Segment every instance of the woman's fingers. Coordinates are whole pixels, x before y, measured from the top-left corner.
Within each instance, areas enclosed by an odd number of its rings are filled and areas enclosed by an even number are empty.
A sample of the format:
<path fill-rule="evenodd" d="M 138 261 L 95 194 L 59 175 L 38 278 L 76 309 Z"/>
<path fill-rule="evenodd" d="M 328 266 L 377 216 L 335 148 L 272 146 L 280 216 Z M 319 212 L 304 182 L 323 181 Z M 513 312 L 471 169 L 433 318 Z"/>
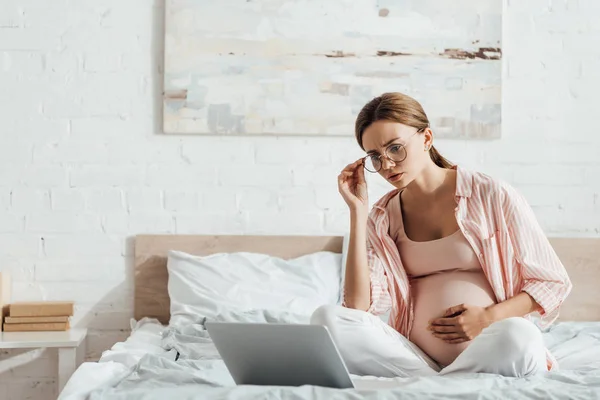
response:
<path fill-rule="evenodd" d="M 434 336 L 446 341 L 451 340 L 466 339 L 466 337 L 461 333 L 433 333 Z"/>
<path fill-rule="evenodd" d="M 349 199 L 354 197 L 354 194 L 352 193 L 351 186 L 347 179 L 340 174 L 338 178 L 338 189 L 339 191 L 345 199 Z"/>
<path fill-rule="evenodd" d="M 468 339 L 466 338 L 459 338 L 455 339 L 445 340 L 445 342 L 451 344 L 455 344 L 462 343 L 468 341 Z"/>
<path fill-rule="evenodd" d="M 362 164 L 363 160 L 362 158 L 360 159 L 347 165 L 343 170 L 344 171 L 355 171 L 358 166 Z"/>
<path fill-rule="evenodd" d="M 449 344 L 455 344 L 467 342 L 470 340 L 466 338 L 446 339 L 440 338 L 443 340 L 443 341 Z"/>
<path fill-rule="evenodd" d="M 353 179 L 352 178 L 352 173 L 347 173 L 343 172 L 338 175 L 338 184 L 347 186 L 349 187 L 352 183 Z"/>
<path fill-rule="evenodd" d="M 435 333 L 454 333 L 459 332 L 459 331 L 458 327 L 454 326 L 453 326 L 432 325 L 431 325 L 429 329 Z"/>
<path fill-rule="evenodd" d="M 346 166 L 343 170 L 344 171 L 352 171 L 354 170 L 356 166 L 356 162 L 352 163 L 351 163 Z"/>
<path fill-rule="evenodd" d="M 338 178 L 338 184 L 340 188 L 344 193 L 349 195 L 356 196 L 356 189 L 359 184 L 366 183 L 364 177 L 363 159 L 360 159 L 348 165 L 339 173 Z"/>
<path fill-rule="evenodd" d="M 357 170 L 357 179 L 359 183 L 366 183 L 365 176 L 364 168 L 361 159 L 361 163 L 358 165 Z"/>
<path fill-rule="evenodd" d="M 466 336 L 462 333 L 457 332 L 447 333 L 442 333 L 434 332 L 433 335 L 437 337 L 441 338 L 445 340 L 462 338 Z"/>

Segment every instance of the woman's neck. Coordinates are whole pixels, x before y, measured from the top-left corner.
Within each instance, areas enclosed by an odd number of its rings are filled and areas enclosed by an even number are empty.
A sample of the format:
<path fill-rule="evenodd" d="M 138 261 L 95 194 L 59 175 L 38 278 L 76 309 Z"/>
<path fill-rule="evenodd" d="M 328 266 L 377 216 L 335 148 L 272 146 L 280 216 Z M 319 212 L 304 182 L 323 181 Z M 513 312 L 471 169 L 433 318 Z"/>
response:
<path fill-rule="evenodd" d="M 404 196 L 408 195 L 414 201 L 418 202 L 435 200 L 447 192 L 447 190 L 451 185 L 450 179 L 451 175 L 450 170 L 439 167 L 432 163 L 423 169 L 418 177 L 414 180 L 406 187 Z"/>

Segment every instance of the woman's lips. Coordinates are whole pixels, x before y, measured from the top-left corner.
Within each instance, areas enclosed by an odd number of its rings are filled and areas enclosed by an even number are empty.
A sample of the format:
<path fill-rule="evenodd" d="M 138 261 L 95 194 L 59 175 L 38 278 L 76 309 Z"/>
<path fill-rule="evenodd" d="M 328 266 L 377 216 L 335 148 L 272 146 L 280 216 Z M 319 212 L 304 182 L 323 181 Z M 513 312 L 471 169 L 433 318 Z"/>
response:
<path fill-rule="evenodd" d="M 388 181 L 393 182 L 395 182 L 401 179 L 404 174 L 405 173 L 398 173 L 396 174 L 391 175 L 388 177 Z"/>

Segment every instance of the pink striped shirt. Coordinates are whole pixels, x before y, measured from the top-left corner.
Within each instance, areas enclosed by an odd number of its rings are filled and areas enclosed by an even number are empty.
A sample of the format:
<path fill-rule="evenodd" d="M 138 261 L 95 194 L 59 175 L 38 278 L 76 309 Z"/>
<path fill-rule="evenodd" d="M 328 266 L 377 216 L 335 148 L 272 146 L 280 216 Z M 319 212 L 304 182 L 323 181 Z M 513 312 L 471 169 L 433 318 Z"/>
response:
<path fill-rule="evenodd" d="M 526 200 L 511 186 L 481 173 L 455 167 L 457 171 L 457 184 L 455 197 L 457 204 L 455 216 L 459 227 L 478 256 L 485 274 L 499 303 L 525 291 L 543 308 L 540 313 L 542 326 L 550 325 L 558 316 L 559 308 L 571 290 L 572 285 L 564 267 L 551 246 Z M 367 231 L 367 249 L 371 283 L 371 302 L 368 312 L 378 315 L 391 310 L 389 324 L 407 338 L 412 328 L 413 316 L 413 307 L 408 277 L 403 266 L 397 246 L 389 234 L 389 221 L 385 205 L 399 190 L 395 189 L 381 198 L 374 206 L 369 217 Z M 547 351 L 548 369 L 557 368 L 557 363 L 553 356 Z"/>

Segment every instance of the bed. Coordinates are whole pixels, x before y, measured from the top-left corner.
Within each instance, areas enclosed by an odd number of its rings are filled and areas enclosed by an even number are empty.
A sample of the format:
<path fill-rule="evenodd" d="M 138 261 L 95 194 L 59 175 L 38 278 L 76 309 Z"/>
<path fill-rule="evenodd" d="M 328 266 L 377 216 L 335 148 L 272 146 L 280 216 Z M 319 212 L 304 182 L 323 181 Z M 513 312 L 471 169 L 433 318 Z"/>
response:
<path fill-rule="evenodd" d="M 300 387 L 236 386 L 202 326 L 207 319 L 267 322 L 306 323 L 309 309 L 319 302 L 340 302 L 331 293 L 341 286 L 321 290 L 315 295 L 317 303 L 289 301 L 289 296 L 311 294 L 305 286 L 325 287 L 322 283 L 343 275 L 343 270 L 323 272 L 314 268 L 318 263 L 344 265 L 344 237 L 338 236 L 207 236 L 185 235 L 141 235 L 135 239 L 135 313 L 130 337 L 104 352 L 99 361 L 82 364 L 66 385 L 58 399 L 156 399 L 175 398 L 198 399 L 247 399 L 264 398 L 285 399 L 384 399 L 388 398 L 427 399 L 539 399 L 558 398 L 581 399 L 600 398 L 600 292 L 597 288 L 600 277 L 600 239 L 586 238 L 554 238 L 550 241 L 569 272 L 574 288 L 564 305 L 558 322 L 543 332 L 546 345 L 558 359 L 561 369 L 542 376 L 521 379 L 482 374 L 419 378 L 385 378 L 352 376 L 358 389 L 341 390 L 308 386 Z M 257 278 L 264 287 L 278 288 L 281 282 L 276 279 L 288 265 L 271 259 L 300 260 L 301 265 L 319 278 L 281 295 L 283 309 L 273 309 L 270 294 L 260 299 L 262 292 L 253 292 L 252 282 L 245 288 L 234 284 L 214 290 L 207 287 L 199 288 L 215 296 L 215 303 L 180 306 L 187 295 L 185 287 L 176 287 L 175 265 L 202 267 L 193 256 L 224 255 L 241 252 L 270 256 L 269 262 L 256 263 L 272 271 Z M 243 265 L 248 259 L 235 259 L 216 257 L 215 265 L 233 273 L 238 262 Z M 201 281 L 214 279 L 205 274 L 196 276 Z M 250 304 L 246 309 L 234 310 L 238 304 Z M 190 313 L 211 315 L 190 319 Z"/>

